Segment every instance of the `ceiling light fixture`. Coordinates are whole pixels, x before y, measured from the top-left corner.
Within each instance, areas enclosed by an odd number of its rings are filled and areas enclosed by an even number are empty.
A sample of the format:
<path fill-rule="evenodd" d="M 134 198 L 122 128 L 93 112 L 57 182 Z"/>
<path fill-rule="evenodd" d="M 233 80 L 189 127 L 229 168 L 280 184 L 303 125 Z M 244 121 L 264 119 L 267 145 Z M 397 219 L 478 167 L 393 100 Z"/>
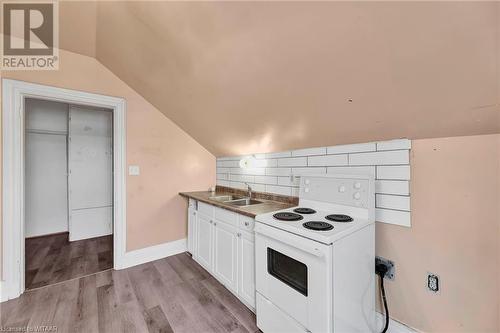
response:
<path fill-rule="evenodd" d="M 256 158 L 255 155 L 250 155 L 252 156 L 246 156 L 241 159 L 239 163 L 240 167 L 245 169 L 254 167 L 255 165 Z"/>

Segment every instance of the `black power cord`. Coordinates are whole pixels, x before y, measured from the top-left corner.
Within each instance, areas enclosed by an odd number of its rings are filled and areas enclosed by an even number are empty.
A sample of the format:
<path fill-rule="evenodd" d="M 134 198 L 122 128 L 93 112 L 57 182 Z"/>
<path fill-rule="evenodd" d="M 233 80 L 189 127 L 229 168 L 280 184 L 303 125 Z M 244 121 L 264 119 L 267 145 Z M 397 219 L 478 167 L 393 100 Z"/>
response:
<path fill-rule="evenodd" d="M 382 263 L 377 263 L 375 267 L 376 274 L 379 276 L 380 280 L 380 285 L 381 293 L 385 311 L 385 325 L 381 333 L 386 333 L 387 330 L 389 325 L 389 312 L 387 302 L 384 285 L 384 277 L 388 271 L 389 267 Z"/>

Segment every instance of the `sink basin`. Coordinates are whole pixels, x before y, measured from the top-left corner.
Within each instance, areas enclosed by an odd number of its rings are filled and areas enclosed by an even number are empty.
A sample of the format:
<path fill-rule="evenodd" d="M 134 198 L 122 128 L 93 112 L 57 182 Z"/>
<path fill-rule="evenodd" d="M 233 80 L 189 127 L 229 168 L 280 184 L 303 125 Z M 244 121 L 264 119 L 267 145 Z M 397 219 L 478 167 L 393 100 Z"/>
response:
<path fill-rule="evenodd" d="M 230 205 L 239 206 L 245 206 L 254 205 L 262 203 L 262 201 L 257 200 L 248 198 L 244 198 L 242 199 L 234 200 L 230 201 L 226 201 L 225 203 Z"/>
<path fill-rule="evenodd" d="M 208 198 L 211 200 L 225 202 L 235 200 L 243 199 L 245 198 L 241 196 L 231 195 L 222 195 L 218 196 L 212 196 Z"/>
<path fill-rule="evenodd" d="M 262 201 L 257 200 L 246 197 L 234 195 L 221 195 L 217 196 L 212 196 L 208 199 L 224 203 L 235 206 L 245 206 L 254 205 L 262 203 Z"/>

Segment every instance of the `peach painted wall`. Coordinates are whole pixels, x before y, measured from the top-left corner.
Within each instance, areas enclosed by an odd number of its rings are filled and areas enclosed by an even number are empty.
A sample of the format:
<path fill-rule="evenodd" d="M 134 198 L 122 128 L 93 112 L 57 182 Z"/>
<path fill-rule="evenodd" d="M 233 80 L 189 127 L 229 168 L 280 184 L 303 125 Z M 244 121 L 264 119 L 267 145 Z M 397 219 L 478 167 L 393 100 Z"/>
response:
<path fill-rule="evenodd" d="M 376 229 L 377 254 L 396 261 L 396 280 L 386 283 L 391 317 L 425 332 L 500 332 L 499 313 L 499 269 L 500 249 L 499 245 L 500 201 L 500 135 L 491 135 L 413 140 L 411 161 L 412 228 L 400 227 L 378 223 Z M 425 290 L 427 271 L 440 275 L 442 283 L 441 294 L 435 295 Z"/>
<path fill-rule="evenodd" d="M 25 71 L 3 71 L 1 77 L 120 97 L 127 101 L 127 164 L 140 165 L 141 176 L 127 176 L 127 250 L 129 251 L 186 237 L 186 202 L 178 195 L 179 191 L 207 189 L 215 184 L 215 157 L 154 107 L 101 64 L 93 58 L 60 50 L 60 71 L 39 71 L 35 72 Z"/>

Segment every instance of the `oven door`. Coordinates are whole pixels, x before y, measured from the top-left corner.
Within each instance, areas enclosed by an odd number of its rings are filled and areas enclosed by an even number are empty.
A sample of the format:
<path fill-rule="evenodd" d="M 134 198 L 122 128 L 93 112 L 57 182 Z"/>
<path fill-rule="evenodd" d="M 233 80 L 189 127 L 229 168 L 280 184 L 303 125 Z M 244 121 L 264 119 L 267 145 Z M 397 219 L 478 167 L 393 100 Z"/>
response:
<path fill-rule="evenodd" d="M 331 254 L 331 247 L 263 224 L 259 223 L 255 226 L 256 238 L 255 248 L 256 254 L 256 289 L 258 293 L 275 307 L 267 307 L 265 312 L 272 308 L 284 312 L 285 316 L 278 313 L 274 316 L 266 315 L 259 316 L 260 307 L 257 307 L 257 317 L 258 325 L 261 318 L 290 318 L 294 320 L 310 332 L 331 332 L 332 305 Z M 266 323 L 261 322 L 261 326 L 266 326 Z M 265 327 L 259 327 L 265 331 Z"/>

